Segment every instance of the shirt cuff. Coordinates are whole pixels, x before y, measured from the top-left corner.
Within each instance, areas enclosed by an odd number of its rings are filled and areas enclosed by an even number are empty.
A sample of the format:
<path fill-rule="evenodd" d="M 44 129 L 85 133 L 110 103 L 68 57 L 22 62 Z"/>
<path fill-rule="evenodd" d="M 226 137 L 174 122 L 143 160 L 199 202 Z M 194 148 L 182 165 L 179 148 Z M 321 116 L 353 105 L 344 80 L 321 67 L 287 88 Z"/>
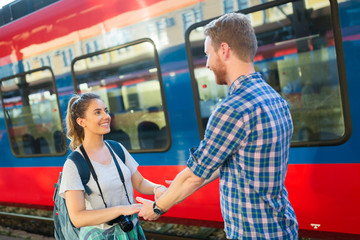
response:
<path fill-rule="evenodd" d="M 190 156 L 187 162 L 187 167 L 197 176 L 201 178 L 208 179 L 210 178 L 213 172 L 214 171 L 209 171 L 211 170 L 205 167 L 207 166 L 202 166 L 198 161 L 196 156 L 195 155 L 197 154 L 194 154 L 197 149 L 198 148 L 193 148 L 191 149 L 190 150 Z"/>

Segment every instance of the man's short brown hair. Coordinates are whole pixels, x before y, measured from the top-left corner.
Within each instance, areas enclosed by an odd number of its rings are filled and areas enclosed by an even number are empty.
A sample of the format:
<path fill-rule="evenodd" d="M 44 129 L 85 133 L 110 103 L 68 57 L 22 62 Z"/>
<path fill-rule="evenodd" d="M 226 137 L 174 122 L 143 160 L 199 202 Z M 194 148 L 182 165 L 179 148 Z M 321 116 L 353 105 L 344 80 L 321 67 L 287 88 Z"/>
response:
<path fill-rule="evenodd" d="M 257 42 L 255 32 L 248 18 L 244 14 L 238 13 L 229 13 L 224 15 L 219 18 L 212 21 L 205 26 L 204 34 L 212 40 L 212 45 L 216 51 L 218 50 L 222 42 L 226 42 L 230 47 L 241 60 L 247 62 L 253 62 L 257 49 Z"/>

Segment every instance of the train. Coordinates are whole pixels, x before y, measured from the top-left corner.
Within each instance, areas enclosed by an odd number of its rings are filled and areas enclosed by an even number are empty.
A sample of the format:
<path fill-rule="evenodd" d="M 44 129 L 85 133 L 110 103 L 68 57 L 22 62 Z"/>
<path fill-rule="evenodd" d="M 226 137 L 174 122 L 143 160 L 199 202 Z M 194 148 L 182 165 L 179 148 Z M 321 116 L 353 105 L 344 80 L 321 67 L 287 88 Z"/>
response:
<path fill-rule="evenodd" d="M 299 228 L 303 233 L 353 236 L 360 237 L 360 206 L 360 129 L 360 102 L 356 97 L 360 88 L 358 73 L 360 45 L 360 0 L 182 0 L 139 0 L 135 1 L 117 0 L 16 0 L 0 8 L 0 139 L 0 204 L 52 209 L 54 184 L 70 151 L 64 121 L 68 100 L 76 93 L 93 92 L 101 96 L 108 107 L 112 118 L 111 132 L 104 137 L 121 142 L 139 163 L 139 170 L 143 176 L 156 183 L 164 183 L 186 167 L 190 148 L 199 144 L 211 112 L 228 94 L 227 86 L 216 86 L 214 74 L 206 68 L 206 57 L 204 53 L 204 25 L 227 12 L 241 12 L 247 15 L 254 27 L 258 42 L 258 51 L 255 57 L 255 66 L 265 79 L 290 105 L 294 129 L 285 184 L 299 223 Z M 223 223 L 220 207 L 218 180 L 201 189 L 173 208 L 159 220 L 169 222 L 221 227 Z"/>

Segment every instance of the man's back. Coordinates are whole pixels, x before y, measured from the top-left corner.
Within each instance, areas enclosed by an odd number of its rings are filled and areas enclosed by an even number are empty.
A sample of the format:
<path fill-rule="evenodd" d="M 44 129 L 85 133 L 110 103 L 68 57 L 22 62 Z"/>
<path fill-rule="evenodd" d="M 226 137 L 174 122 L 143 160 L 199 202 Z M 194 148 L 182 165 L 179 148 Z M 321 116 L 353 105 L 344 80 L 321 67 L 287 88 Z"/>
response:
<path fill-rule="evenodd" d="M 217 141 L 220 149 L 217 155 L 222 163 L 220 170 L 220 183 L 221 203 L 228 237 L 233 238 L 261 237 L 268 238 L 296 238 L 297 232 L 297 223 L 295 215 L 287 196 L 287 192 L 284 184 L 287 168 L 290 143 L 293 127 L 289 107 L 286 101 L 281 98 L 278 93 L 262 80 L 260 74 L 256 73 L 248 76 L 242 76 L 231 85 L 229 97 L 216 108 L 209 121 L 205 136 L 206 141 L 210 142 Z"/>

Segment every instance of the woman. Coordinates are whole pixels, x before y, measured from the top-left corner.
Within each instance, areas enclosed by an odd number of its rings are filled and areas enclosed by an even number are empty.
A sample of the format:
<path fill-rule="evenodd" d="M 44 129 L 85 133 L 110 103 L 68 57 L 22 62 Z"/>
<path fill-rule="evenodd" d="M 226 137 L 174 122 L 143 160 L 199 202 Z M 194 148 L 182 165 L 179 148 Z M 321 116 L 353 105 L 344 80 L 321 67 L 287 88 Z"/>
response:
<path fill-rule="evenodd" d="M 72 160 L 68 159 L 65 163 L 63 169 L 62 183 L 60 189 L 60 196 L 65 198 L 66 203 L 70 218 L 74 226 L 81 229 L 79 239 L 145 239 L 144 234 L 139 223 L 137 214 L 141 209 L 142 204 L 135 204 L 134 199 L 133 188 L 140 193 L 150 195 L 155 193 L 156 198 L 166 190 L 164 186 L 155 184 L 145 179 L 137 170 L 138 164 L 122 145 L 125 156 L 125 165 L 115 153 L 114 155 L 116 159 L 113 159 L 111 152 L 103 140 L 103 135 L 110 132 L 110 123 L 111 119 L 107 108 L 104 103 L 98 95 L 91 93 L 86 93 L 81 95 L 73 97 L 69 100 L 66 118 L 67 132 L 68 137 L 71 141 L 70 148 L 81 153 L 78 146 L 82 145 L 95 171 L 102 194 L 92 175 L 87 185 L 93 193 L 88 195 L 84 192 L 84 188 L 76 166 Z M 108 222 L 122 215 L 132 215 L 131 220 L 134 224 L 133 230 L 125 233 L 118 224 L 109 225 Z M 114 160 L 117 161 L 123 173 L 126 190 L 120 179 Z"/>

